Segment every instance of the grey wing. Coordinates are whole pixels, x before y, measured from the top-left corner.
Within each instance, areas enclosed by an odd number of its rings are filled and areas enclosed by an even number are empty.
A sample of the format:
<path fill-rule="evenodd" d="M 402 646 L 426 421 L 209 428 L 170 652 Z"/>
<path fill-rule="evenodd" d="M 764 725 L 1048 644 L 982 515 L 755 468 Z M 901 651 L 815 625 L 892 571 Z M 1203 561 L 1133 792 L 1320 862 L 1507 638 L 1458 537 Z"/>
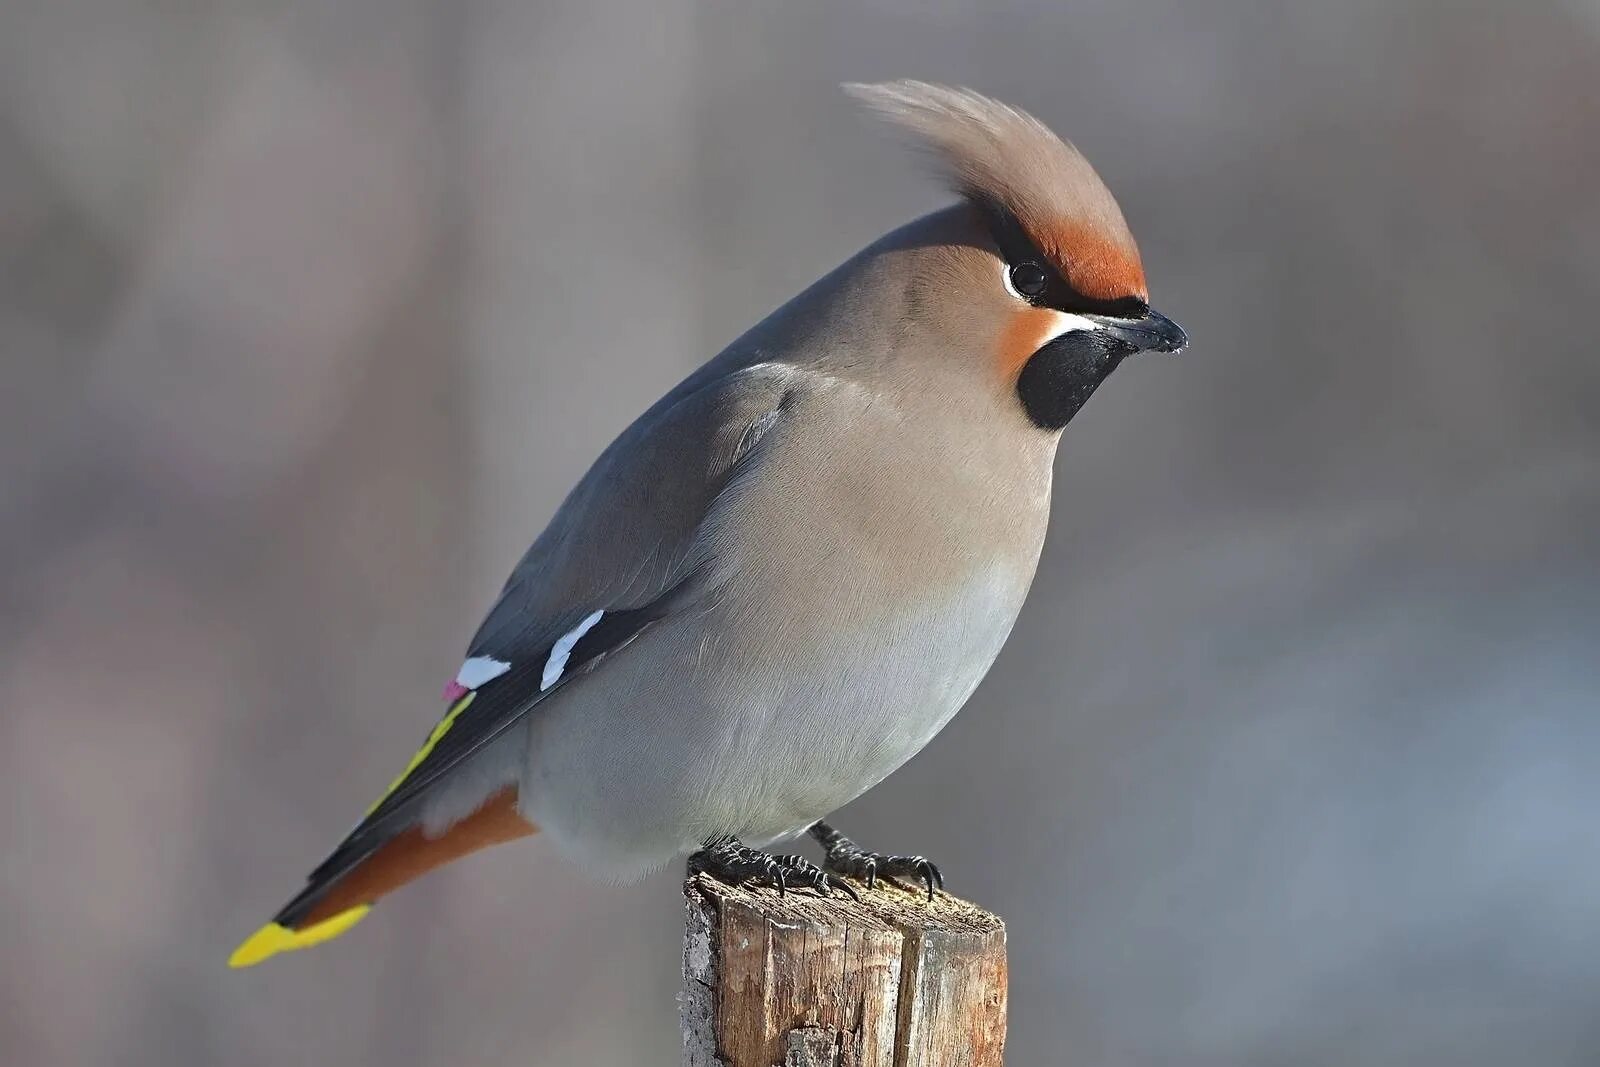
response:
<path fill-rule="evenodd" d="M 470 645 L 469 663 L 492 664 L 492 674 L 465 685 L 410 767 L 311 876 L 304 891 L 280 913 L 279 922 L 299 921 L 335 883 L 416 820 L 427 798 L 448 787 L 451 772 L 498 739 L 540 705 L 695 596 L 708 549 L 700 535 L 705 518 L 723 491 L 759 458 L 762 435 L 779 421 L 800 373 L 785 366 L 761 363 L 676 391 L 628 428 L 600 457 L 520 563 Z"/>
<path fill-rule="evenodd" d="M 469 646 L 469 655 L 515 664 L 541 653 L 595 611 L 641 610 L 679 587 L 705 563 L 708 547 L 701 536 L 703 523 L 718 498 L 739 474 L 758 460 L 760 440 L 779 420 L 805 373 L 785 364 L 761 363 L 698 383 L 692 378 L 628 428 L 600 456 L 514 570 Z"/>

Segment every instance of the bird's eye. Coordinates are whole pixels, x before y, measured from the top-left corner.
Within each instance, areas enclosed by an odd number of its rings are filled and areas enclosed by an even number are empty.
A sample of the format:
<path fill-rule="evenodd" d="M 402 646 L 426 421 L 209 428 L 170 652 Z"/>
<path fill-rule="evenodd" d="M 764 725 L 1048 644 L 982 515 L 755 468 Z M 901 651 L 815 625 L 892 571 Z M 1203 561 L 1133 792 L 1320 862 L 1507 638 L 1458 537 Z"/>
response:
<path fill-rule="evenodd" d="M 1042 294 L 1047 286 L 1048 278 L 1044 270 L 1036 263 L 1030 261 L 1014 265 L 1010 271 L 1010 281 L 1015 290 L 1024 297 L 1033 298 Z"/>

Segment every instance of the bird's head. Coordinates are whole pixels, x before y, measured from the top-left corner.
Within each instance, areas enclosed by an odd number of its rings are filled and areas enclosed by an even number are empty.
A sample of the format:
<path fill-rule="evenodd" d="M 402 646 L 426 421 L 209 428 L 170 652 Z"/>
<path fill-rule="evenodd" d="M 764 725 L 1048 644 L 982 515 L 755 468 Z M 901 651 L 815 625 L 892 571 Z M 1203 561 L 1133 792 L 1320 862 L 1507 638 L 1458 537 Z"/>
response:
<path fill-rule="evenodd" d="M 992 386 L 1004 388 L 1036 427 L 1059 431 L 1126 356 L 1143 351 L 1178 352 L 1188 343 L 1182 328 L 1151 308 L 1139 251 L 1115 200 L 1081 153 L 1027 113 L 967 90 L 910 81 L 846 85 L 847 91 L 906 132 L 931 156 L 941 173 L 963 198 L 964 206 L 912 226 L 917 235 L 904 245 L 918 262 L 915 313 L 933 320 L 934 328 L 957 340 L 958 357 Z"/>

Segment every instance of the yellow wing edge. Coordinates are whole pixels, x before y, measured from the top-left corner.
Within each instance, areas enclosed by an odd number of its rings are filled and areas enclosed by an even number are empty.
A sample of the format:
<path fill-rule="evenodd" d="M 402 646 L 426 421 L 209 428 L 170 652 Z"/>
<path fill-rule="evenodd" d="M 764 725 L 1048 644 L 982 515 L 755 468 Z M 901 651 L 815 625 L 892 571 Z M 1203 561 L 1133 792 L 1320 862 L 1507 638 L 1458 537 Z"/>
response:
<path fill-rule="evenodd" d="M 300 930 L 293 930 L 276 923 L 267 923 L 244 941 L 229 957 L 228 965 L 231 969 L 251 966 L 282 952 L 303 949 L 337 937 L 358 923 L 371 909 L 371 904 L 362 904 L 346 910 L 318 923 Z"/>
<path fill-rule="evenodd" d="M 230 968 L 249 967 L 282 952 L 303 949 L 332 939 L 344 933 L 365 917 L 371 908 L 371 904 L 362 904 L 346 910 L 314 925 L 298 930 L 291 929 L 275 922 L 264 925 L 238 946 L 227 961 Z M 423 745 L 365 814 L 369 816 L 400 787 L 427 757 L 476 697 L 476 690 L 460 698 L 433 729 Z"/>
<path fill-rule="evenodd" d="M 454 724 L 456 720 L 475 699 L 477 693 L 475 689 L 461 697 L 448 711 L 434 728 L 423 745 L 411 759 L 405 768 L 390 784 L 384 792 L 366 811 L 364 815 L 369 816 L 404 783 L 420 764 L 424 761 Z"/>

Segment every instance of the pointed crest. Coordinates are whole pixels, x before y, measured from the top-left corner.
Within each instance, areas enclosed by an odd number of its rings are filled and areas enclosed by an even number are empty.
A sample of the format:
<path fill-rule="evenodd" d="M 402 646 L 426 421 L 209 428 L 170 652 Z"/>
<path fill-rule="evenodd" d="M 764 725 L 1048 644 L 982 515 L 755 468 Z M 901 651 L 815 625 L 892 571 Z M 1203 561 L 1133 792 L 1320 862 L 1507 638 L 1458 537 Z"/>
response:
<path fill-rule="evenodd" d="M 919 146 L 929 151 L 954 189 L 978 205 L 1007 212 L 1076 292 L 1091 300 L 1106 301 L 1147 296 L 1139 252 L 1115 200 L 1082 154 L 1029 114 L 966 89 L 903 80 L 876 84 L 846 84 L 846 91 L 898 127 L 910 132 Z"/>

